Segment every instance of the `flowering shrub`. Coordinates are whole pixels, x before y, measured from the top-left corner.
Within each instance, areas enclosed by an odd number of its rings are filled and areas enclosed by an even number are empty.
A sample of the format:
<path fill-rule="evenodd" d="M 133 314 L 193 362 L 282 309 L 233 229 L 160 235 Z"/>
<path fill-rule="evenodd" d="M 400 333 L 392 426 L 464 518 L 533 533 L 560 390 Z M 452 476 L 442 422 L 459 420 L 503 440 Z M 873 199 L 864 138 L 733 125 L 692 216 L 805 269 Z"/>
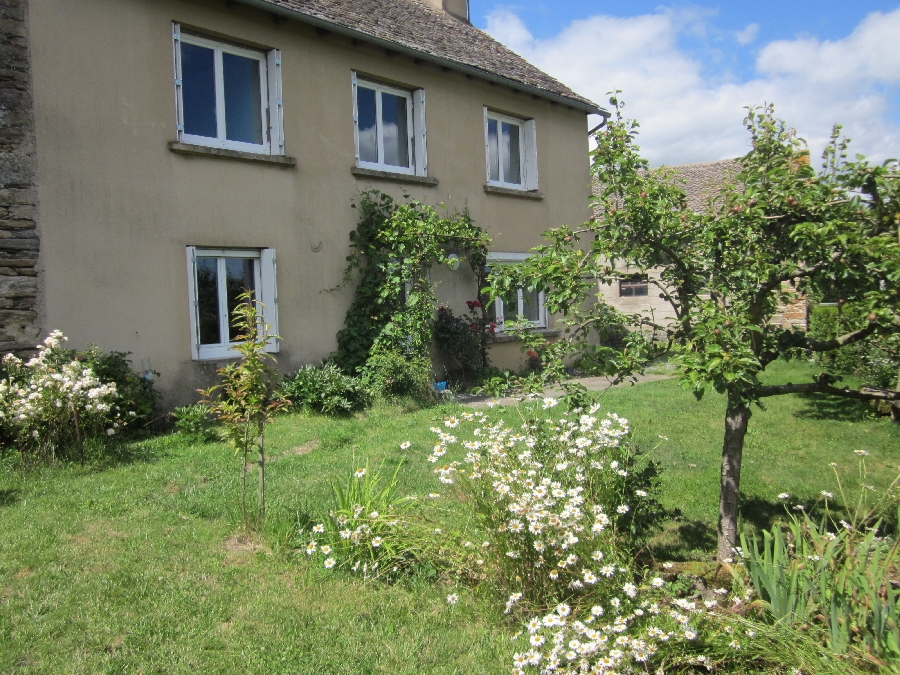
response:
<path fill-rule="evenodd" d="M 115 383 L 101 381 L 90 367 L 77 360 L 66 358 L 72 354 L 63 348 L 66 339 L 60 331 L 53 331 L 38 348 L 39 355 L 25 362 L 9 353 L 3 358 L 4 379 L 0 383 L 0 420 L 7 433 L 14 438 L 23 461 L 50 461 L 60 458 L 67 458 L 73 447 L 77 447 L 83 462 L 83 442 L 90 438 L 113 435 L 125 424 L 116 405 L 117 391 Z"/>
<path fill-rule="evenodd" d="M 635 541 L 643 537 L 661 509 L 650 491 L 654 490 L 653 471 L 636 471 L 634 454 L 627 440 L 628 422 L 612 413 L 599 420 L 595 415 L 600 406 L 596 404 L 582 414 L 526 421 L 517 432 L 502 421 L 474 428 L 471 439 L 464 442 L 465 460 L 440 464 L 449 447 L 458 442 L 454 431 L 462 422 L 485 422 L 484 413 L 467 413 L 445 421 L 444 428 L 432 428 L 439 437 L 429 460 L 439 465 L 435 471 L 443 483 L 452 483 L 461 476 L 460 486 L 486 537 L 485 545 L 497 569 L 500 585 L 536 607 L 578 596 L 597 585 L 621 587 L 621 579 L 628 573 Z M 558 402 L 548 397 L 542 407 L 549 410 Z"/>
<path fill-rule="evenodd" d="M 445 306 L 439 306 L 434 328 L 435 343 L 442 350 L 463 370 L 463 376 L 467 371 L 474 373 L 488 365 L 487 352 L 487 345 L 496 340 L 496 324 L 490 320 L 481 301 L 477 300 L 466 301 L 469 312 L 456 317 L 451 309 Z"/>

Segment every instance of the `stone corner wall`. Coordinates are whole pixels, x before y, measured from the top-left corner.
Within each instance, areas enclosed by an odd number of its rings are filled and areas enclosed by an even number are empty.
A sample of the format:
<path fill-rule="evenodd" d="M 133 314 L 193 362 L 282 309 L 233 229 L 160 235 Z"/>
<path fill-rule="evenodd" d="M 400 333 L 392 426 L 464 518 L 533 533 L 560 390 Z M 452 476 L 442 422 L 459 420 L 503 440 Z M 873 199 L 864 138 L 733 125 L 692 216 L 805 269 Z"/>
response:
<path fill-rule="evenodd" d="M 792 327 L 796 329 L 808 330 L 808 304 L 806 296 L 795 291 L 786 283 L 782 285 L 782 290 L 789 296 L 787 300 L 778 306 L 778 312 L 771 318 L 771 324 L 788 328 Z"/>
<path fill-rule="evenodd" d="M 0 354 L 9 352 L 24 353 L 34 349 L 40 333 L 38 306 L 38 272 L 39 236 L 37 225 L 36 146 L 30 58 L 27 27 L 28 0 L 0 0 Z"/>

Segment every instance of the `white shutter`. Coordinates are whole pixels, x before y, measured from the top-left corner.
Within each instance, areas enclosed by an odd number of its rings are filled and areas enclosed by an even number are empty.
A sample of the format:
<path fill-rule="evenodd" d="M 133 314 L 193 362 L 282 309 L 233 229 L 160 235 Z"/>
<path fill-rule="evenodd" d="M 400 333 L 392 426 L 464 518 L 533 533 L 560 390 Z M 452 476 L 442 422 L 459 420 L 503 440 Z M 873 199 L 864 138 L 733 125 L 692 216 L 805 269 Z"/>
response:
<path fill-rule="evenodd" d="M 280 50 L 274 49 L 267 52 L 267 67 L 269 102 L 269 137 L 272 155 L 285 155 L 284 129 L 282 75 L 282 62 Z"/>
<path fill-rule="evenodd" d="M 526 190 L 538 190 L 538 173 L 535 119 L 524 121 L 524 160 L 525 175 L 524 186 Z"/>
<path fill-rule="evenodd" d="M 183 87 L 181 57 L 181 45 L 180 24 L 173 21 L 172 26 L 173 50 L 174 76 L 176 111 L 176 135 L 179 142 L 183 142 L 184 132 Z"/>
<path fill-rule="evenodd" d="M 487 106 L 484 106 L 484 131 L 485 153 L 486 183 L 490 181 L 490 153 L 489 146 L 488 123 L 488 110 Z"/>
<path fill-rule="evenodd" d="M 359 145 L 358 115 L 357 94 L 357 75 L 355 70 L 351 72 L 352 96 L 352 108 L 355 158 L 357 166 L 359 165 L 360 156 Z"/>
<path fill-rule="evenodd" d="M 259 298 L 265 307 L 264 322 L 269 325 L 269 335 L 278 335 L 278 310 L 276 276 L 276 257 L 274 249 L 261 249 L 260 254 L 260 269 L 261 287 Z M 279 341 L 273 336 L 266 344 L 265 351 L 274 353 L 279 351 Z"/>
<path fill-rule="evenodd" d="M 186 247 L 189 302 L 189 319 L 191 342 L 191 356 L 194 361 L 200 359 L 199 322 L 199 310 L 196 283 L 196 248 L 192 246 Z"/>
<path fill-rule="evenodd" d="M 419 176 L 428 176 L 427 159 L 426 136 L 425 103 L 425 93 L 424 89 L 419 89 L 412 92 L 414 116 L 413 126 L 415 138 L 414 146 L 415 156 L 415 174 Z"/>

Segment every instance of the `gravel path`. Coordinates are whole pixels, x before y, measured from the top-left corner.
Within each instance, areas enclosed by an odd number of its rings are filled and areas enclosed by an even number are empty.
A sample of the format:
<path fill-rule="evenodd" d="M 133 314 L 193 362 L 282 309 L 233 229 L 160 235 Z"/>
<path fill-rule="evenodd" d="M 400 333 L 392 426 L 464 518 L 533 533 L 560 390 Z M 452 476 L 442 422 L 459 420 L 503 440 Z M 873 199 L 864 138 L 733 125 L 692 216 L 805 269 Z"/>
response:
<path fill-rule="evenodd" d="M 512 405 L 517 401 L 517 397 L 505 397 L 497 399 L 489 396 L 480 396 L 468 394 L 455 394 L 454 401 L 473 408 L 486 408 L 490 402 L 503 406 Z M 601 376 L 597 377 L 576 378 L 570 381 L 582 384 L 589 390 L 594 391 L 606 389 L 611 385 L 612 377 Z M 654 374 L 646 374 L 636 376 L 614 386 L 626 386 L 659 380 L 670 379 L 674 375 Z M 564 392 L 558 387 L 552 387 L 540 395 L 543 396 L 559 396 Z"/>

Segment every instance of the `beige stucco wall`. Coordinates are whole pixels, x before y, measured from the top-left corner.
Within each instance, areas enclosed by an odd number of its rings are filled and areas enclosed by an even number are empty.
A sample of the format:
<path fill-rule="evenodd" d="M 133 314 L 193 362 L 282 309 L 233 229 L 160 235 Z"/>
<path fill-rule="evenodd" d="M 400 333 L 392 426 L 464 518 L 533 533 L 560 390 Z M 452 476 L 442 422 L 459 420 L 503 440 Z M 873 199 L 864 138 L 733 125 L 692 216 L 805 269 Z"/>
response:
<path fill-rule="evenodd" d="M 105 349 L 131 351 L 135 366 L 148 363 L 162 374 L 158 384 L 169 404 L 192 400 L 219 363 L 191 361 L 185 246 L 276 248 L 278 261 L 279 331 L 283 339 L 278 365 L 286 371 L 332 353 L 354 288 L 329 291 L 340 283 L 356 214 L 349 205 L 360 190 L 373 186 L 399 197 L 404 191 L 425 202 L 465 210 L 495 238 L 494 250 L 520 253 L 539 243 L 539 233 L 550 226 L 581 223 L 588 215 L 587 121 L 584 113 L 413 60 L 360 45 L 337 35 L 322 36 L 296 21 L 276 23 L 269 13 L 216 0 L 31 0 L 30 38 L 33 57 L 40 201 L 43 327 L 63 330 L 76 348 L 95 341 Z M 171 25 L 171 21 L 256 46 L 282 49 L 286 151 L 298 161 L 294 168 L 175 154 L 166 145 L 175 138 Z M 358 179 L 350 174 L 354 153 L 350 72 L 354 70 L 427 91 L 428 173 L 440 181 L 436 187 Z M 536 120 L 541 201 L 484 193 L 483 105 Z M 438 289 L 458 301 L 472 296 L 452 274 Z"/>

